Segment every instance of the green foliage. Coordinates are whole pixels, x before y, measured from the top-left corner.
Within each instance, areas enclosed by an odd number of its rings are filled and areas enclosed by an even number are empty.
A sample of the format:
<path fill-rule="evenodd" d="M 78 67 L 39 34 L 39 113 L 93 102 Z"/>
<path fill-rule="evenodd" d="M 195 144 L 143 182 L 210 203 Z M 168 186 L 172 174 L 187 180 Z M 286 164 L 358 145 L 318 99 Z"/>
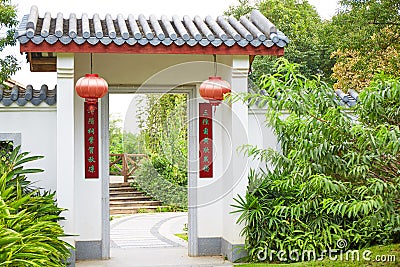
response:
<path fill-rule="evenodd" d="M 266 116 L 268 125 L 273 128 L 281 147 L 280 151 L 244 145 L 243 150 L 250 156 L 266 163 L 264 169 L 257 172 L 251 172 L 248 192 L 244 198 L 239 196 L 236 200 L 238 212 L 242 212 L 239 221 L 246 223 L 242 233 L 246 236 L 246 246 L 252 260 L 256 260 L 258 251 L 266 246 L 277 251 L 298 249 L 299 251 L 313 249 L 318 253 L 325 249 L 334 248 L 338 239 L 346 239 L 350 249 L 399 241 L 400 222 L 399 189 L 400 138 L 398 110 L 398 101 L 400 80 L 381 77 L 361 94 L 357 108 L 350 110 L 340 105 L 333 90 L 318 78 L 310 79 L 299 73 L 297 65 L 288 63 L 286 59 L 280 59 L 276 67 L 277 73 L 263 76 L 261 83 L 264 90 L 258 94 L 238 95 L 251 105 L 256 104 L 267 107 Z"/>
<path fill-rule="evenodd" d="M 187 209 L 187 186 L 179 186 L 174 183 L 172 183 L 159 174 L 152 164 L 150 160 L 145 159 L 141 161 L 139 169 L 135 173 L 136 177 L 134 181 L 140 188 L 153 197 L 158 200 L 163 202 L 164 204 L 185 209 Z"/>
<path fill-rule="evenodd" d="M 325 26 L 326 22 L 322 21 L 315 8 L 306 1 L 286 0 L 262 0 L 256 1 L 253 7 L 248 0 L 240 0 L 238 6 L 231 6 L 225 14 L 234 16 L 237 18 L 250 12 L 252 9 L 257 8 L 283 32 L 289 37 L 290 43 L 285 49 L 285 57 L 291 62 L 300 64 L 300 70 L 306 77 L 310 77 L 316 74 L 320 74 L 324 80 L 330 80 L 331 70 L 335 61 L 330 58 L 330 54 L 335 50 L 329 44 L 325 44 L 322 39 L 326 37 Z M 276 57 L 268 56 L 256 56 L 252 66 L 252 75 L 256 82 L 265 73 L 272 73 L 274 65 L 277 59 Z"/>
<path fill-rule="evenodd" d="M 142 108 L 138 112 L 140 128 L 144 131 L 146 147 L 150 154 L 160 154 L 176 162 L 181 162 L 182 157 L 187 158 L 187 130 L 186 123 L 187 119 L 186 110 L 187 94 L 164 94 L 162 95 L 152 94 L 147 96 L 147 105 L 139 106 Z"/>
<path fill-rule="evenodd" d="M 181 208 L 180 207 L 174 206 L 173 206 L 160 206 L 156 208 L 156 212 L 178 212 L 186 210 Z"/>
<path fill-rule="evenodd" d="M 363 105 L 357 105 L 360 120 L 371 127 L 377 127 L 382 124 L 388 124 L 398 126 L 400 126 L 400 88 L 399 79 L 391 78 L 382 74 L 377 76 L 375 80 L 371 84 L 371 85 L 361 92 L 361 97 L 363 100 Z"/>
<path fill-rule="evenodd" d="M 147 151 L 151 156 L 154 168 L 167 180 L 177 185 L 187 185 L 187 157 L 188 153 L 187 134 L 187 94 L 170 94 L 156 95 L 152 95 L 147 95 L 147 105 L 143 105 L 141 110 L 138 111 L 140 124 L 143 134 Z"/>
<path fill-rule="evenodd" d="M 186 233 L 179 233 L 174 235 L 186 241 L 188 241 L 188 234 Z"/>
<path fill-rule="evenodd" d="M 388 74 L 399 76 L 400 72 L 400 61 L 399 57 L 400 45 L 400 15 L 399 10 L 400 4 L 398 0 L 367 0 L 363 1 L 353 0 L 340 0 L 341 6 L 337 15 L 333 17 L 329 26 L 331 35 L 327 43 L 339 50 L 333 54 L 337 62 L 334 71 L 334 77 L 337 81 L 336 88 L 346 89 L 352 89 L 361 90 L 368 85 L 376 73 L 383 71 Z"/>
<path fill-rule="evenodd" d="M 151 162 L 153 167 L 157 172 L 160 175 L 166 180 L 170 182 L 179 186 L 186 186 L 187 184 L 187 171 L 188 170 L 182 169 L 177 165 L 172 164 L 172 162 L 166 158 L 158 155 L 153 155 L 151 158 Z"/>
<path fill-rule="evenodd" d="M 110 154 L 120 154 L 124 153 L 123 144 L 124 144 L 123 139 L 123 131 L 119 125 L 122 121 L 123 120 L 116 118 L 112 118 L 114 117 L 110 116 L 109 127 L 109 146 Z"/>
<path fill-rule="evenodd" d="M 145 154 L 146 150 L 145 148 L 142 134 L 134 134 L 130 132 L 123 131 L 120 125 L 122 122 L 122 120 L 111 116 L 109 126 L 109 148 L 110 154 Z M 114 165 L 110 167 L 110 173 L 116 173 L 121 172 L 119 171 L 123 169 L 122 162 Z M 110 162 L 114 162 L 119 157 L 115 156 L 110 156 Z"/>
<path fill-rule="evenodd" d="M 334 37 L 347 35 L 346 38 L 342 38 L 337 40 L 340 49 L 356 49 L 364 52 L 368 52 L 371 50 L 380 50 L 394 44 L 399 49 L 400 43 L 398 36 L 400 33 L 400 13 L 398 12 L 400 8 L 400 2 L 396 0 L 366 0 L 362 1 L 356 0 L 340 0 L 340 6 L 339 13 L 333 18 L 332 23 L 335 27 L 336 33 Z M 382 34 L 388 38 L 383 42 L 379 39 L 371 39 L 372 36 Z M 385 28 L 389 27 L 393 33 L 385 32 Z"/>
<path fill-rule="evenodd" d="M 8 161 L 13 149 L 13 142 L 11 141 L 0 141 L 0 161 L 6 162 Z"/>
<path fill-rule="evenodd" d="M 17 24 L 17 18 L 15 6 L 13 6 L 9 0 L 0 0 L 0 53 L 7 46 L 11 45 L 15 45 L 14 32 L 15 32 L 14 28 Z M 18 63 L 15 57 L 11 56 L 12 55 L 8 55 L 3 58 L 0 58 L 0 84 L 12 75 L 18 70 L 19 70 Z"/>
<path fill-rule="evenodd" d="M 395 208 L 394 200 L 399 192 L 393 184 L 384 182 L 378 179 L 369 179 L 362 185 L 339 181 L 323 174 L 298 178 L 286 177 L 271 174 L 262 177 L 261 181 L 253 176 L 249 177 L 255 180 L 249 185 L 253 188 L 254 182 L 259 186 L 253 191 L 249 191 L 245 199 L 238 197 L 236 208 L 242 213 L 239 222 L 245 222 L 246 225 L 242 232 L 246 237 L 246 245 L 252 260 L 257 260 L 257 253 L 265 247 L 276 251 L 283 250 L 288 255 L 290 251 L 297 250 L 301 252 L 305 250 L 315 250 L 319 258 L 322 251 L 329 248 L 342 249 L 336 245 L 338 240 L 345 239 L 348 243 L 347 249 L 352 249 L 379 244 L 386 244 L 400 241 L 398 237 L 400 233 L 400 217 Z"/>
<path fill-rule="evenodd" d="M 144 154 L 146 151 L 144 145 L 143 137 L 139 134 L 134 134 L 130 132 L 127 132 L 122 129 L 120 125 L 123 121 L 120 119 L 111 117 L 109 125 L 109 136 L 110 154 L 121 154 L 125 153 L 130 154 Z"/>
<path fill-rule="evenodd" d="M 0 266 L 65 266 L 66 259 L 70 256 L 69 248 L 73 248 L 68 244 L 58 238 L 65 236 L 64 231 L 58 223 L 62 209 L 57 207 L 54 200 L 55 193 L 41 192 L 32 189 L 25 175 L 42 171 L 37 169 L 24 169 L 22 164 L 33 161 L 42 157 L 28 157 L 28 153 L 19 153 L 19 146 L 11 154 L 7 161 L 0 161 Z"/>
<path fill-rule="evenodd" d="M 250 2 L 249 0 L 238 0 L 238 4 L 229 6 L 228 10 L 224 12 L 224 15 L 228 16 L 232 16 L 238 19 L 242 16 L 247 14 L 251 12 L 254 8 L 254 7 Z"/>

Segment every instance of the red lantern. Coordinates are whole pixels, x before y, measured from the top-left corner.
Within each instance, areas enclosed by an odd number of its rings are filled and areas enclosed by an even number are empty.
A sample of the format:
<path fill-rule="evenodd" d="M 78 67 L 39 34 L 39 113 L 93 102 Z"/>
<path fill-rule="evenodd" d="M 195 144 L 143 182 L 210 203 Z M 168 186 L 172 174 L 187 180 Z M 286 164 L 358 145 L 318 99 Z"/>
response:
<path fill-rule="evenodd" d="M 98 74 L 86 74 L 85 77 L 80 78 L 77 82 L 75 87 L 77 93 L 80 97 L 85 98 L 85 100 L 88 104 L 88 111 L 93 112 L 96 107 L 95 106 L 99 98 L 101 98 L 107 94 L 108 90 L 108 85 L 106 81 L 98 76 Z"/>
<path fill-rule="evenodd" d="M 227 81 L 221 79 L 221 77 L 215 76 L 211 76 L 208 80 L 204 81 L 200 86 L 200 93 L 201 97 L 209 101 L 212 106 L 218 106 L 224 98 L 224 94 L 228 94 L 231 92 L 230 85 Z"/>

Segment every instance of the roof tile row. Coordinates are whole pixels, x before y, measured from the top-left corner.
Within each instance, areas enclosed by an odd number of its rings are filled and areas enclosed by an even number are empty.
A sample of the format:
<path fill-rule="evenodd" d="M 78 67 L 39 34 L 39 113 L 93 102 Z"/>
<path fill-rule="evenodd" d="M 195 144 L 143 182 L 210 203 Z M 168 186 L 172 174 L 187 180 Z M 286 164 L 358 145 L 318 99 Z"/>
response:
<path fill-rule="evenodd" d="M 181 19 L 175 15 L 171 20 L 164 15 L 158 20 L 153 14 L 147 19 L 142 13 L 136 17 L 131 14 L 126 18 L 120 14 L 114 19 L 109 13 L 102 20 L 98 14 L 94 14 L 91 19 L 86 13 L 79 18 L 72 12 L 68 17 L 59 12 L 56 17 L 52 18 L 50 13 L 46 12 L 44 16 L 40 18 L 37 6 L 32 6 L 29 16 L 25 14 L 15 37 L 23 44 L 29 42 L 37 44 L 44 42 L 51 44 L 58 42 L 68 44 L 73 41 L 78 44 L 89 43 L 94 45 L 100 42 L 106 45 L 113 43 L 120 45 L 124 44 L 133 45 L 137 43 L 141 45 L 150 44 L 154 46 L 161 44 L 168 46 L 174 43 L 179 46 L 186 44 L 193 46 L 198 44 L 202 46 L 210 45 L 217 47 L 223 44 L 230 46 L 237 44 L 243 47 L 249 45 L 257 47 L 262 45 L 268 47 L 276 46 L 283 47 L 290 42 L 288 38 L 280 31 L 258 10 L 253 10 L 248 17 L 244 16 L 238 21 L 232 16 L 227 19 L 219 15 L 216 20 L 209 16 L 202 18 L 196 15 L 193 19 L 186 15 Z"/>
<path fill-rule="evenodd" d="M 15 103 L 19 106 L 23 106 L 30 102 L 34 105 L 37 106 L 43 102 L 49 105 L 55 105 L 57 100 L 57 89 L 49 90 L 47 85 L 42 85 L 40 89 L 36 91 L 30 84 L 26 88 L 21 88 L 16 85 L 11 88 L 6 88 L 2 85 L 0 85 L 0 103 L 5 106 L 9 106 Z"/>
<path fill-rule="evenodd" d="M 344 93 L 342 90 L 338 89 L 334 91 L 338 97 L 341 101 L 341 103 L 350 107 L 354 106 L 357 104 L 358 98 L 359 95 L 358 95 L 357 91 L 356 91 L 352 89 L 348 90 L 348 93 Z"/>

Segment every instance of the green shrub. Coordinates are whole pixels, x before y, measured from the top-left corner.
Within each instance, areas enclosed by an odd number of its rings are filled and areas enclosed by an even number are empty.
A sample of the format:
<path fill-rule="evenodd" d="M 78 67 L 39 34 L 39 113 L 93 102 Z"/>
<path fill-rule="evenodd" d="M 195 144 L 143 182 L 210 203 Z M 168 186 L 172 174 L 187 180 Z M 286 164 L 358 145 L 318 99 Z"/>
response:
<path fill-rule="evenodd" d="M 44 192 L 43 193 L 31 187 L 25 175 L 42 171 L 37 169 L 23 169 L 22 164 L 38 159 L 39 157 L 27 157 L 28 153 L 23 153 L 19 154 L 19 147 L 12 152 L 7 161 L 0 161 L 0 266 L 65 266 L 67 259 L 70 255 L 69 249 L 73 248 L 68 244 L 58 238 L 65 236 L 63 229 L 57 222 L 62 219 L 60 216 L 62 209 L 57 207 L 54 200 L 55 193 Z"/>
<path fill-rule="evenodd" d="M 151 156 L 151 161 L 152 165 L 161 176 L 168 181 L 179 186 L 186 186 L 187 184 L 187 170 L 185 169 L 181 169 L 181 167 L 177 165 L 172 163 L 171 161 L 164 157 L 159 155 L 155 155 Z"/>
<path fill-rule="evenodd" d="M 245 197 L 237 197 L 235 206 L 241 214 L 239 221 L 244 223 L 243 233 L 246 238 L 246 247 L 252 260 L 257 260 L 257 253 L 266 247 L 270 249 L 287 251 L 296 249 L 300 251 L 312 249 L 318 254 L 329 248 L 337 248 L 336 242 L 341 239 L 347 239 L 347 249 L 355 249 L 373 245 L 400 242 L 400 206 L 399 196 L 400 150 L 400 121 L 399 110 L 400 80 L 381 76 L 360 94 L 358 103 L 354 109 L 341 105 L 332 89 L 318 79 L 307 79 L 297 71 L 297 65 L 288 63 L 285 59 L 280 59 L 276 74 L 265 76 L 262 81 L 263 89 L 259 94 L 248 94 L 243 97 L 250 105 L 261 104 L 267 107 L 266 114 L 267 124 L 273 128 L 280 145 L 280 150 L 258 148 L 244 145 L 243 149 L 248 155 L 265 163 L 265 168 L 251 172 L 248 191 Z"/>
<path fill-rule="evenodd" d="M 400 217 L 394 201 L 399 192 L 393 183 L 387 183 L 377 179 L 369 179 L 362 185 L 338 181 L 328 176 L 320 175 L 295 179 L 278 175 L 258 176 L 252 171 L 249 188 L 255 188 L 246 194 L 246 198 L 238 197 L 236 208 L 242 213 L 239 221 L 246 225 L 242 232 L 246 237 L 246 245 L 252 260 L 257 260 L 257 253 L 266 247 L 271 250 L 280 251 L 286 251 L 286 255 L 291 251 L 315 250 L 318 255 L 329 248 L 336 249 L 343 249 L 336 244 L 340 240 L 345 239 L 347 243 L 346 249 L 360 248 L 377 244 L 387 244 L 400 241 Z"/>
<path fill-rule="evenodd" d="M 159 174 L 155 167 L 153 167 L 152 162 L 148 159 L 142 160 L 138 169 L 135 173 L 135 178 L 134 182 L 144 191 L 156 199 L 162 202 L 167 205 L 178 207 L 185 209 L 187 209 L 187 186 L 180 186 L 172 183 Z"/>

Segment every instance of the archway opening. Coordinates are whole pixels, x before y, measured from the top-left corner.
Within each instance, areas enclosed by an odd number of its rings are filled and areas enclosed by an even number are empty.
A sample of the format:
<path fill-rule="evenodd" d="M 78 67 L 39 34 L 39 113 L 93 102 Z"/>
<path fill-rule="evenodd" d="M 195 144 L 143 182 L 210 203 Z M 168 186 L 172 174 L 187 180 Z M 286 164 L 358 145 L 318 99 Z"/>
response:
<path fill-rule="evenodd" d="M 194 149 L 189 147 L 191 143 L 189 139 L 190 133 L 189 120 L 194 117 L 193 108 L 190 103 L 193 93 L 193 88 L 168 92 L 164 90 L 152 90 L 147 94 L 131 93 L 127 94 L 111 93 L 109 99 L 109 136 L 110 182 L 109 186 L 110 194 L 110 235 L 111 257 L 118 256 L 120 249 L 129 249 L 134 254 L 140 253 L 144 249 L 154 248 L 154 253 L 170 254 L 172 249 L 177 253 L 187 257 L 196 241 L 194 220 L 188 220 L 189 194 L 189 150 Z M 122 107 L 124 101 L 126 108 Z"/>

